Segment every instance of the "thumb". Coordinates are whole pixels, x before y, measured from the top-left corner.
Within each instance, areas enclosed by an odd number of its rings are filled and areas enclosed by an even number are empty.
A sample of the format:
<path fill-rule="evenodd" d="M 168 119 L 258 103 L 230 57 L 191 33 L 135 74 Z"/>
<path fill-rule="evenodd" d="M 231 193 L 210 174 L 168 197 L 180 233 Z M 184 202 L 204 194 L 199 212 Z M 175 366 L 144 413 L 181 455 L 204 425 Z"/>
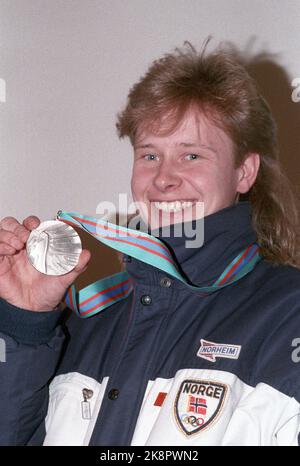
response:
<path fill-rule="evenodd" d="M 78 264 L 76 266 L 72 271 L 65 275 L 66 281 L 67 281 L 66 286 L 68 286 L 74 282 L 79 275 L 85 271 L 91 258 L 91 254 L 89 250 L 85 249 L 83 249 L 79 258 Z"/>
<path fill-rule="evenodd" d="M 89 250 L 85 249 L 83 249 L 80 256 L 78 263 L 74 269 L 73 272 L 74 272 L 78 275 L 82 273 L 86 269 L 91 258 L 91 254 Z"/>

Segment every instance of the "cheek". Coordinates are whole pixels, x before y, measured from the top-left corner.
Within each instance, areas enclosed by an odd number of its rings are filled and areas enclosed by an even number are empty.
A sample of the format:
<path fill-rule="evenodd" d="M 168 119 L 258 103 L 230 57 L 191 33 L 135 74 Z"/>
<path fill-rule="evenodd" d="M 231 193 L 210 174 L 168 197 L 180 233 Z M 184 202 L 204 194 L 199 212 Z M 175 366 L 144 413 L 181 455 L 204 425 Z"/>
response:
<path fill-rule="evenodd" d="M 238 171 L 228 166 L 229 167 L 224 167 L 224 171 L 218 173 L 218 178 L 216 182 L 216 190 L 218 194 L 220 199 L 223 199 L 225 203 L 229 205 L 234 202 L 236 196 L 238 185 L 239 178 Z"/>
<path fill-rule="evenodd" d="M 148 183 L 148 179 L 147 175 L 144 170 L 140 170 L 137 168 L 133 168 L 132 176 L 131 181 L 131 189 L 133 196 L 136 199 L 134 200 L 138 200 L 142 197 Z"/>
<path fill-rule="evenodd" d="M 200 191 L 205 190 L 210 187 L 212 188 L 220 184 L 222 177 L 219 175 L 214 166 L 202 164 L 202 166 L 193 167 L 193 169 L 185 172 L 183 178 L 187 184 L 191 185 L 195 190 Z"/>
<path fill-rule="evenodd" d="M 185 178 L 188 183 L 194 187 L 197 191 L 207 195 L 212 192 L 221 194 L 226 195 L 236 191 L 238 179 L 237 171 L 232 168 L 229 164 L 224 166 L 220 167 L 213 165 L 204 165 L 200 168 L 194 169 L 191 173 L 185 174 Z"/>

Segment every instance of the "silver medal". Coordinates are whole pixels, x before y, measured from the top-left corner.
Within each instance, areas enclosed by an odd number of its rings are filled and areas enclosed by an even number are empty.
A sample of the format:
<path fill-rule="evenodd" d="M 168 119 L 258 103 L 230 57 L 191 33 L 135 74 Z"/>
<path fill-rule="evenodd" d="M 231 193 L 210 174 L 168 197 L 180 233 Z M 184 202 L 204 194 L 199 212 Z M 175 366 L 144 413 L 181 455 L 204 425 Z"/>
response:
<path fill-rule="evenodd" d="M 82 248 L 80 237 L 72 227 L 58 220 L 44 221 L 35 229 L 31 233 L 27 242 L 26 247 L 28 257 L 33 266 L 39 271 L 45 274 L 57 276 L 65 274 L 71 271 L 77 265 Z"/>

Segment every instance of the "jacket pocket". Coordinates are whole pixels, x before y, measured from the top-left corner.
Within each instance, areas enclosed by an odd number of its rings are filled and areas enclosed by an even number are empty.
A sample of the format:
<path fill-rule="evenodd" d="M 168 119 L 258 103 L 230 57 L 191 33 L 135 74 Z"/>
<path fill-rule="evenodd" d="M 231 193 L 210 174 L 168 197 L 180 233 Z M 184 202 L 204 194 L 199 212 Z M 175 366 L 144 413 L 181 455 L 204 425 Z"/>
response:
<path fill-rule="evenodd" d="M 87 435 L 92 433 L 92 429 L 98 414 L 107 381 L 105 379 L 100 383 L 89 377 L 76 372 L 72 372 L 55 377 L 49 387 L 49 404 L 47 416 L 45 421 L 46 431 L 46 435 L 44 445 L 68 445 L 81 446 L 88 443 Z"/>

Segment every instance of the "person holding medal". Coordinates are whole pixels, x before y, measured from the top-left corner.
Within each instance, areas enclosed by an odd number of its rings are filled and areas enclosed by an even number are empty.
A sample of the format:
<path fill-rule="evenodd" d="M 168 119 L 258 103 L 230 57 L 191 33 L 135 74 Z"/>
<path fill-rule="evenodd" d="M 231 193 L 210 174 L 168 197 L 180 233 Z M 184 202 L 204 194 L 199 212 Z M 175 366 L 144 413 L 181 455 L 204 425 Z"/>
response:
<path fill-rule="evenodd" d="M 276 126 L 269 108 L 235 50 L 221 46 L 209 54 L 205 47 L 198 53 L 189 43 L 155 61 L 144 76 L 130 90 L 126 107 L 118 116 L 117 126 L 119 137 L 129 137 L 133 146 L 134 160 L 131 184 L 133 197 L 140 207 L 139 222 L 135 230 L 123 228 L 121 237 L 117 226 L 108 225 L 105 234 L 97 229 L 97 221 L 79 214 L 61 212 L 55 225 L 45 225 L 32 215 L 21 222 L 8 216 L 0 221 L 0 336 L 6 343 L 6 362 L 0 364 L 0 443 L 4 445 L 174 445 L 181 446 L 224 445 L 298 445 L 300 425 L 300 369 L 292 353 L 300 333 L 300 289 L 298 219 L 295 199 L 279 165 Z M 91 286 L 80 300 L 72 287 L 73 281 L 87 268 L 91 252 L 81 249 L 67 226 L 81 226 L 123 254 L 124 275 L 106 279 L 97 290 Z M 48 275 L 42 245 L 54 245 L 72 236 L 77 265 L 69 271 L 62 266 L 62 275 Z M 198 232 L 204 226 L 204 242 L 187 245 L 190 231 Z M 57 223 L 67 230 L 58 242 L 56 227 Z M 59 305 L 62 300 L 75 312 L 62 311 Z M 50 270 L 56 270 L 56 258 L 53 252 Z M 34 255 L 43 273 L 32 266 Z M 108 236 L 113 230 L 118 236 Z"/>

